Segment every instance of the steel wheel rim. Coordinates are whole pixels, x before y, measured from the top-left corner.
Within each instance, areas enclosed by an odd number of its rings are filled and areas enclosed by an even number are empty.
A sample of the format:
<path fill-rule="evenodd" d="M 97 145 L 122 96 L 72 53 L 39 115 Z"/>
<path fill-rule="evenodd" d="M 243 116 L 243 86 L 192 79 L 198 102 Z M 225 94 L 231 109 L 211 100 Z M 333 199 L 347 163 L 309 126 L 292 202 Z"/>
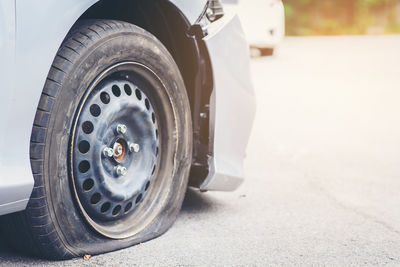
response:
<path fill-rule="evenodd" d="M 136 62 L 124 62 L 113 65 L 102 73 L 92 84 L 83 98 L 79 108 L 75 116 L 75 121 L 71 138 L 69 163 L 72 184 L 77 202 L 86 220 L 96 231 L 105 236 L 117 239 L 125 238 L 131 236 L 146 226 L 146 218 L 145 213 L 152 215 L 156 214 L 147 211 L 139 213 L 138 208 L 142 205 L 142 209 L 148 209 L 152 204 L 140 204 L 146 199 L 146 195 L 150 194 L 155 195 L 161 191 L 160 186 L 149 193 L 152 189 L 152 181 L 153 177 L 157 176 L 161 159 L 159 155 L 162 148 L 162 140 L 158 122 L 157 115 L 150 99 L 143 90 L 130 81 L 124 71 L 130 67 L 140 68 L 157 79 L 159 83 L 163 85 L 161 80 L 151 69 L 146 66 Z M 110 82 L 119 86 L 127 84 L 131 87 L 132 93 L 129 97 L 135 98 L 143 103 L 144 107 L 147 111 L 147 121 L 151 121 L 155 143 L 153 143 L 153 154 L 155 158 L 151 163 L 151 169 L 147 168 L 147 174 L 151 174 L 143 179 L 143 183 L 139 187 L 141 191 L 136 192 L 131 192 L 131 198 L 125 198 L 123 204 L 110 203 L 110 207 L 106 209 L 106 218 L 100 218 L 93 215 L 93 209 L 88 208 L 87 200 L 82 202 L 81 195 L 88 192 L 82 192 L 85 180 L 89 177 L 82 179 L 76 177 L 76 173 L 79 172 L 79 165 L 74 162 L 76 153 L 86 154 L 77 151 L 79 144 L 82 140 L 77 139 L 76 131 L 79 130 L 81 115 L 85 108 L 85 103 L 90 103 L 93 92 L 96 96 L 99 92 L 97 86 L 100 85 L 104 88 L 112 89 L 112 85 L 106 80 L 107 76 L 121 72 L 122 69 L 123 75 L 119 75 L 120 79 Z M 140 223 L 134 227 L 130 227 L 126 224 L 135 215 Z M 142 94 L 142 99 L 138 99 L 135 93 L 135 89 L 139 89 Z M 97 213 L 106 202 L 99 202 L 95 201 L 97 205 Z M 165 181 L 157 182 L 162 187 L 167 186 L 170 181 Z M 116 230 L 116 223 L 120 223 L 124 230 Z M 91 195 L 91 199 L 95 193 L 90 188 Z M 111 213 L 117 208 L 116 216 Z M 147 221 L 151 220 L 152 216 L 148 216 Z M 99 149 L 97 148 L 95 153 L 99 154 Z M 166 199 L 166 193 L 161 197 Z M 82 157 L 78 157 L 80 161 L 82 161 Z M 114 228 L 109 231 L 110 226 Z M 101 157 L 105 156 L 101 153 Z M 89 170 L 95 168 L 90 167 Z M 122 208 L 118 208 L 119 204 Z M 86 175 L 89 171 L 84 173 Z"/>

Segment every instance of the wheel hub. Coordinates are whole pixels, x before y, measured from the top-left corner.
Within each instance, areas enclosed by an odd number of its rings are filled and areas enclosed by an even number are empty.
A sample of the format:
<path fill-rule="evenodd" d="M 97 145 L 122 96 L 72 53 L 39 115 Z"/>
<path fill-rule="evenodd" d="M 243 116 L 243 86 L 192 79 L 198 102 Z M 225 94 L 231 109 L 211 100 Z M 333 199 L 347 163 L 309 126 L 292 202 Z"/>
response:
<path fill-rule="evenodd" d="M 127 151 L 126 146 L 126 141 L 122 139 L 119 139 L 114 143 L 113 148 L 113 154 L 114 160 L 118 162 L 119 163 L 123 161 L 126 151 Z"/>
<path fill-rule="evenodd" d="M 73 157 L 72 163 L 74 184 L 79 201 L 85 211 L 94 221 L 113 221 L 131 214 L 144 199 L 151 183 L 151 179 L 157 164 L 159 147 L 158 132 L 158 126 L 155 113 L 150 100 L 145 93 L 130 81 L 114 79 L 99 83 L 83 102 L 74 132 Z"/>

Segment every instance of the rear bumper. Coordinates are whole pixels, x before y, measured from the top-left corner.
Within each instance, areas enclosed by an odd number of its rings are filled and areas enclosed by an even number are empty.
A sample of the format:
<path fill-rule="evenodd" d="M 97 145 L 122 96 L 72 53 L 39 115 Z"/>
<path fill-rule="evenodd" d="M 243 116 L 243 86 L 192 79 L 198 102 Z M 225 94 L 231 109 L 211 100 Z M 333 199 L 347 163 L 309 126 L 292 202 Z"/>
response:
<path fill-rule="evenodd" d="M 252 126 L 255 113 L 255 99 L 253 87 L 250 76 L 249 55 L 249 49 L 239 20 L 237 15 L 227 14 L 224 17 L 210 25 L 208 29 L 209 34 L 203 39 L 207 47 L 210 58 L 213 74 L 214 89 L 211 96 L 210 107 L 210 136 L 213 143 L 213 156 L 209 158 L 209 174 L 199 188 L 202 190 L 233 191 L 242 183 L 245 177 L 243 166 L 246 149 Z"/>

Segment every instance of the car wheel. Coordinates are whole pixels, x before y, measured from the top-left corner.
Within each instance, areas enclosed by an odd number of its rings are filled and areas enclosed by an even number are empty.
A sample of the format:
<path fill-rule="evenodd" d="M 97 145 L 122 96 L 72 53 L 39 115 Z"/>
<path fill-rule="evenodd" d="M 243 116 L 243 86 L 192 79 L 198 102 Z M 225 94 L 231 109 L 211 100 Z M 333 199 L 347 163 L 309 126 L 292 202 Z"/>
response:
<path fill-rule="evenodd" d="M 34 255 L 54 259 L 63 259 L 90 254 L 96 254 L 116 250 L 146 241 L 162 234 L 172 225 L 178 214 L 186 191 L 192 151 L 192 132 L 189 102 L 180 72 L 172 57 L 161 43 L 151 34 L 140 28 L 128 23 L 109 20 L 86 20 L 75 25 L 61 45 L 47 78 L 37 111 L 31 137 L 30 156 L 35 185 L 26 211 L 7 216 L 3 224 L 9 237 L 16 246 Z"/>

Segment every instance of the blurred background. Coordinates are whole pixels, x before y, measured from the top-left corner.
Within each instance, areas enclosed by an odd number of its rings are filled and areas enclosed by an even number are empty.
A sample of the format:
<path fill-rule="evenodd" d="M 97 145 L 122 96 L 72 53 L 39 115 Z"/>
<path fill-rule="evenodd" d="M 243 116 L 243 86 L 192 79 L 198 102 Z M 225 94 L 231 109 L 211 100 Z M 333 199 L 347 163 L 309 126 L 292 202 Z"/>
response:
<path fill-rule="evenodd" d="M 265 56 L 272 55 L 282 42 L 285 36 L 315 36 L 360 35 L 375 35 L 396 34 L 400 33 L 400 0 L 284 0 L 223 0 L 226 9 L 234 8 L 241 20 L 246 37 L 254 53 L 254 47 L 260 53 L 251 55 L 258 55 Z"/>
<path fill-rule="evenodd" d="M 284 0 L 286 23 L 286 34 L 298 36 L 317 35 L 326 35 L 387 34 L 400 33 L 400 0 L 299 0 Z"/>

